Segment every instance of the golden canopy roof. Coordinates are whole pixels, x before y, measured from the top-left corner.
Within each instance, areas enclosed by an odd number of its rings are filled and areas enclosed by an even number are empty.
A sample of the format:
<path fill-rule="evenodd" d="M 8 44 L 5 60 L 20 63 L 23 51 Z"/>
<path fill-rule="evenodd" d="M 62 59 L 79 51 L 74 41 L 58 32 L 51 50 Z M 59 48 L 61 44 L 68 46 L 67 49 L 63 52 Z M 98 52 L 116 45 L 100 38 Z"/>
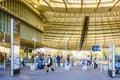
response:
<path fill-rule="evenodd" d="M 60 49 L 79 50 L 90 50 L 93 45 L 100 45 L 104 47 L 108 47 L 109 44 L 115 44 L 116 46 L 120 46 L 120 0 L 26 0 L 26 2 L 33 6 L 35 9 L 39 11 L 42 16 L 44 16 L 45 20 L 43 21 L 44 25 L 44 44 L 48 47 L 50 47 Z M 86 19 L 86 16 L 87 17 L 89 18 Z"/>

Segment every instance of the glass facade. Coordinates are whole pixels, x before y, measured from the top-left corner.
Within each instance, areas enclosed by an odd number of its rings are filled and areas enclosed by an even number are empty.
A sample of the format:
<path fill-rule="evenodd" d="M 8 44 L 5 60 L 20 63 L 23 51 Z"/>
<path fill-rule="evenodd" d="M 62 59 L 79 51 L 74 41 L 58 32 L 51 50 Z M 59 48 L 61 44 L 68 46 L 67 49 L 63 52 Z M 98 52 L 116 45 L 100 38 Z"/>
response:
<path fill-rule="evenodd" d="M 64 0 L 68 3 L 81 3 L 82 1 L 82 0 Z M 83 2 L 84 3 L 96 3 L 100 1 L 98 0 L 83 0 Z M 115 0 L 101 0 L 101 2 L 110 2 Z M 63 2 L 63 0 L 51 0 L 54 1 L 59 2 Z"/>
<path fill-rule="evenodd" d="M 42 42 L 43 34 L 42 30 L 43 32 L 43 23 L 41 21 L 40 17 L 26 5 L 19 0 L 6 0 L 2 2 L 0 2 L 0 6 L 4 8 L 4 9 L 3 11 L 0 7 L 0 31 L 2 32 L 6 32 L 4 33 L 10 34 L 10 19 L 13 18 L 19 21 L 20 21 L 20 32 L 21 38 L 29 40 L 32 40 L 32 36 L 33 38 L 35 33 L 36 34 L 37 42 L 43 43 Z M 23 21 L 16 17 L 16 16 L 21 17 L 19 18 L 23 19 Z M 10 14 L 8 13 L 9 11 L 10 13 Z M 4 11 L 5 10 L 7 11 Z M 12 14 L 14 15 L 11 15 Z"/>

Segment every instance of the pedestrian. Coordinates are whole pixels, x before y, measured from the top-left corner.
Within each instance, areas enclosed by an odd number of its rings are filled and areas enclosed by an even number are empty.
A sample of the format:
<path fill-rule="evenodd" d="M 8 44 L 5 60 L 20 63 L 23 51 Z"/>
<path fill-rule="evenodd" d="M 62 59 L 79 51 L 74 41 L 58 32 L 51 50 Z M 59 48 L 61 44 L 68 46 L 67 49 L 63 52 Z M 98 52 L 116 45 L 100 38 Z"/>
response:
<path fill-rule="evenodd" d="M 40 53 L 39 57 L 39 61 L 41 61 L 43 63 L 44 58 Z"/>
<path fill-rule="evenodd" d="M 24 60 L 21 56 L 20 60 L 22 64 L 22 66 L 25 66 L 24 61 Z"/>
<path fill-rule="evenodd" d="M 34 55 L 32 55 L 31 60 L 32 63 L 34 63 Z"/>
<path fill-rule="evenodd" d="M 63 56 L 61 56 L 61 61 L 62 65 L 60 66 L 65 66 L 65 60 Z"/>
<path fill-rule="evenodd" d="M 61 58 L 58 54 L 56 58 L 57 62 L 57 66 L 61 67 L 60 66 L 60 64 Z"/>
<path fill-rule="evenodd" d="M 83 59 L 81 64 L 83 65 L 81 66 L 87 66 L 87 61 L 84 59 Z"/>
<path fill-rule="evenodd" d="M 38 69 L 44 69 L 44 64 L 43 63 L 44 57 L 40 54 L 39 56 L 39 60 L 37 65 Z"/>
<path fill-rule="evenodd" d="M 89 66 L 91 64 L 90 57 L 88 54 L 87 61 L 87 65 Z"/>
<path fill-rule="evenodd" d="M 50 67 L 53 72 L 54 70 L 52 66 L 53 61 L 50 55 L 49 56 L 47 59 L 47 63 L 46 72 L 50 71 L 49 70 Z"/>
<path fill-rule="evenodd" d="M 68 55 L 67 58 L 67 65 L 70 65 L 70 55 Z"/>
<path fill-rule="evenodd" d="M 98 66 L 97 62 L 97 58 L 95 57 L 93 60 L 94 65 L 94 69 L 96 69 Z"/>

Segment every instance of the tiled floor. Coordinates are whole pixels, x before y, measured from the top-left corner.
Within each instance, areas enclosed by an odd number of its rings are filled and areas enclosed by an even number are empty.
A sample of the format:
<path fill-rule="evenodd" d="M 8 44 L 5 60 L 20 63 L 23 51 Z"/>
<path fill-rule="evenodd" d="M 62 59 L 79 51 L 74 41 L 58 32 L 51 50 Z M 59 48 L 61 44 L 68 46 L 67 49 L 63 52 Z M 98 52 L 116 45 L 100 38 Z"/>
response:
<path fill-rule="evenodd" d="M 98 69 L 94 70 L 92 67 L 88 67 L 88 71 L 82 71 L 80 66 L 73 66 L 70 71 L 67 71 L 63 68 L 65 67 L 54 67 L 55 71 L 54 72 L 50 71 L 47 73 L 46 73 L 45 69 L 41 70 L 39 70 L 31 71 L 30 68 L 27 67 L 21 68 L 21 74 L 20 72 L 19 76 L 15 77 L 11 77 L 10 74 L 10 69 L 4 70 L 0 70 L 0 80 L 120 80 L 120 73 L 115 76 L 117 77 L 113 78 L 110 78 L 108 75 L 107 71 L 102 71 L 101 73 L 100 69 Z"/>

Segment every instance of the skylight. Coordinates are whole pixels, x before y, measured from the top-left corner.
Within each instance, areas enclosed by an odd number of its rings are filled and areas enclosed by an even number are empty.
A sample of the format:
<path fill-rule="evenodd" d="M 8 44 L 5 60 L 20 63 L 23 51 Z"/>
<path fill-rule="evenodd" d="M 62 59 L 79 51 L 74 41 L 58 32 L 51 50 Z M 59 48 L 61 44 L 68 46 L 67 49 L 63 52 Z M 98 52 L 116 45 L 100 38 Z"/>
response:
<path fill-rule="evenodd" d="M 65 2 L 70 3 L 81 3 L 82 0 L 65 0 Z M 99 0 L 83 0 L 83 3 L 95 3 L 99 2 Z M 101 2 L 110 2 L 115 0 L 101 0 Z M 52 0 L 58 2 L 63 2 L 63 0 Z"/>

